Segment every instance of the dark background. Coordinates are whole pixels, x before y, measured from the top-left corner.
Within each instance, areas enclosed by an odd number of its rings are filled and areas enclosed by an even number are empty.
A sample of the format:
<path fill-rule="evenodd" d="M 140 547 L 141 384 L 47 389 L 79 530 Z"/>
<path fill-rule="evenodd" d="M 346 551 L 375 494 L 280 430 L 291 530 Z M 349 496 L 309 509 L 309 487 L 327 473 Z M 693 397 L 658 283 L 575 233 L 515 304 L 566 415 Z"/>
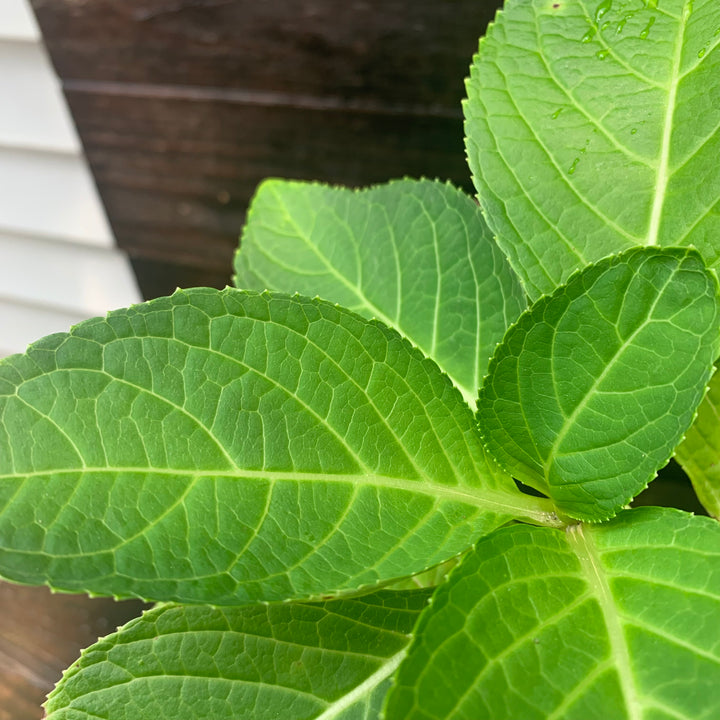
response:
<path fill-rule="evenodd" d="M 32 0 L 52 61 L 60 77 L 118 243 L 130 256 L 146 299 L 169 293 L 178 286 L 208 285 L 221 288 L 230 282 L 232 259 L 249 199 L 260 180 L 268 176 L 302 178 L 358 186 L 407 175 L 446 178 L 471 191 L 464 157 L 461 103 L 470 59 L 500 0 L 91 0 Z M 0 720 L 38 720 L 44 696 L 83 647 L 140 612 L 141 604 L 63 595 L 0 583 Z"/>

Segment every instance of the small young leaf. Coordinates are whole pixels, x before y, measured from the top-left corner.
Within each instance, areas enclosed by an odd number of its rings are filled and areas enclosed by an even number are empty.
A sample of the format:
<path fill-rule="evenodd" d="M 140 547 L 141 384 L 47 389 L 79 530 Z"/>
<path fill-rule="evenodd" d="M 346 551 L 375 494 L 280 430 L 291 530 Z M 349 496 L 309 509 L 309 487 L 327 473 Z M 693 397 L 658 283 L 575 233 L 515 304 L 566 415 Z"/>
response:
<path fill-rule="evenodd" d="M 336 302 L 368 318 L 377 318 L 397 329 L 448 373 L 473 408 L 492 352 L 510 323 L 526 308 L 525 295 L 502 253 L 496 246 L 476 204 L 461 191 L 440 182 L 403 180 L 359 191 L 300 182 L 269 180 L 261 185 L 251 205 L 240 249 L 235 260 L 235 285 L 241 288 L 298 292 Z"/>
<path fill-rule="evenodd" d="M 720 89 L 720 4 L 715 0 L 603 0 L 509 0 L 482 41 L 472 67 L 465 110 L 468 157 L 485 217 L 533 300 L 564 282 L 574 270 L 634 245 L 695 246 L 711 268 L 720 265 L 720 170 L 719 157 Z"/>
<path fill-rule="evenodd" d="M 677 448 L 675 457 L 689 476 L 700 502 L 711 515 L 720 521 L 720 372 L 716 372 L 711 380 L 708 392 L 700 405 L 697 418 L 686 434 L 684 441 Z"/>
<path fill-rule="evenodd" d="M 300 599 L 357 588 L 422 571 L 465 550 L 476 537 L 516 516 L 548 517 L 547 507 L 517 492 L 511 480 L 486 459 L 471 412 L 447 377 L 395 332 L 326 302 L 233 290 L 194 289 L 79 324 L 70 333 L 50 336 L 22 354 L 0 361 L 0 574 L 9 579 L 68 590 L 165 600 L 233 605 L 262 600 Z"/>
<path fill-rule="evenodd" d="M 565 531 L 516 525 L 498 530 L 482 540 L 445 584 L 439 587 L 415 630 L 413 643 L 388 696 L 385 720 L 520 720 L 713 720 L 720 715 L 720 525 L 712 520 L 669 509 L 640 508 L 626 511 L 605 525 L 573 525 Z"/>
<path fill-rule="evenodd" d="M 590 266 L 552 294 L 537 301 L 509 331 L 494 357 L 478 403 L 478 420 L 487 447 L 513 476 L 550 496 L 560 510 L 574 518 L 604 521 L 643 489 L 670 457 L 693 418 L 711 375 L 713 362 L 719 353 L 720 315 L 717 281 L 694 250 L 639 248 Z"/>
<path fill-rule="evenodd" d="M 66 673 L 46 703 L 47 720 L 174 720 L 185 718 L 276 720 L 376 720 L 392 675 L 405 654 L 413 626 L 429 595 L 428 591 L 382 592 L 364 597 L 317 604 L 292 603 L 228 608 L 166 605 L 155 608 L 89 648 Z"/>

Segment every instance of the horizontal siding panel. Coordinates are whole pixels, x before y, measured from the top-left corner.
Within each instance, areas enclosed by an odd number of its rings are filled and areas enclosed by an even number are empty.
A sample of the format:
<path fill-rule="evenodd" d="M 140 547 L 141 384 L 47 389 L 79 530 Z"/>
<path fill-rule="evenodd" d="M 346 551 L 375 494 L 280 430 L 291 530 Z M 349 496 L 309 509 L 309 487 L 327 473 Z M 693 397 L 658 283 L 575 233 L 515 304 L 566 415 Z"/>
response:
<path fill-rule="evenodd" d="M 24 351 L 30 343 L 40 338 L 55 332 L 67 331 L 71 326 L 85 319 L 82 314 L 58 310 L 48 307 L 29 305 L 0 297 L 0 355 L 7 355 Z"/>
<path fill-rule="evenodd" d="M 35 234 L 51 238 L 81 242 L 97 246 L 110 247 L 114 244 L 113 237 L 87 166 L 82 156 L 30 151 L 11 148 L 0 148 L 0 232 L 17 232 L 24 235 Z"/>
<path fill-rule="evenodd" d="M 19 238 L 0 233 L 0 296 L 17 301 L 37 305 L 45 305 L 86 316 L 102 315 L 109 310 L 141 301 L 132 269 L 124 253 L 113 249 L 101 249 L 79 244 L 59 243 L 34 237 Z"/>
<path fill-rule="evenodd" d="M 0 97 L 5 99 L 0 116 L 0 145 L 6 145 L 73 153 L 77 154 L 82 150 L 57 79 L 54 74 L 41 43 L 11 42 L 0 39 Z"/>
<path fill-rule="evenodd" d="M 29 41 L 39 41 L 40 33 L 34 16 L 27 0 L 0 0 L 0 38 Z"/>

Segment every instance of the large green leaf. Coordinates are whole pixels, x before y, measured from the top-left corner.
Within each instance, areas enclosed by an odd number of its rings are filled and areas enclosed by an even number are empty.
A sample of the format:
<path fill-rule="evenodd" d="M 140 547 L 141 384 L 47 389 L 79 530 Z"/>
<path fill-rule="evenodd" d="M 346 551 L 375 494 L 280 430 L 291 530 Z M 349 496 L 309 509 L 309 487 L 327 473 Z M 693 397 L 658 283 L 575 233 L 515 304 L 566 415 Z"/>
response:
<path fill-rule="evenodd" d="M 389 694 L 386 720 L 620 720 L 715 720 L 720 714 L 720 526 L 715 521 L 669 509 L 645 508 L 625 511 L 604 525 L 574 525 L 563 531 L 517 525 L 499 530 L 478 543 L 477 548 L 435 593 L 432 604 L 420 618 L 408 656 L 399 669 L 396 684 Z"/>
<path fill-rule="evenodd" d="M 537 301 L 508 332 L 493 359 L 478 404 L 478 419 L 486 444 L 509 473 L 553 498 L 558 508 L 575 519 L 606 520 L 645 486 L 669 459 L 692 420 L 712 373 L 712 364 L 720 349 L 720 311 L 717 280 L 694 250 L 641 248 L 601 261 L 579 273 L 554 293 Z"/>
<path fill-rule="evenodd" d="M 167 720 L 208 718 L 214 720 L 249 718 L 256 720 L 376 720 L 393 673 L 403 658 L 416 618 L 428 599 L 428 591 L 385 592 L 363 597 L 316 604 L 291 603 L 230 608 L 162 605 L 96 643 L 69 669 L 46 703 L 48 720 Z"/>
<path fill-rule="evenodd" d="M 720 372 L 716 372 L 711 380 L 708 391 L 699 408 L 697 418 L 676 450 L 676 457 L 690 478 L 700 501 L 709 513 L 720 521 Z"/>
<path fill-rule="evenodd" d="M 445 375 L 394 331 L 323 301 L 232 290 L 197 289 L 178 293 L 80 324 L 69 333 L 50 336 L 22 354 L 0 362 L 0 575 L 19 582 L 49 584 L 60 589 L 178 601 L 225 604 L 307 597 L 364 586 L 421 571 L 466 549 L 474 538 L 517 515 L 552 521 L 542 503 L 517 492 L 511 480 L 487 461 L 469 409 Z"/>
<path fill-rule="evenodd" d="M 468 157 L 485 216 L 532 298 L 552 291 L 576 269 L 634 245 L 696 246 L 713 268 L 720 264 L 720 163 L 720 133 L 716 132 L 720 123 L 720 3 L 713 0 L 510 0 L 481 43 L 472 67 L 465 110 Z"/>
<path fill-rule="evenodd" d="M 359 191 L 308 183 L 271 180 L 262 183 L 251 205 L 240 248 L 235 261 L 235 284 L 242 288 L 296 292 L 336 302 L 367 317 L 375 317 L 398 330 L 450 375 L 472 407 L 492 352 L 506 330 L 526 306 L 525 295 L 502 253 L 498 250 L 475 202 L 450 185 L 437 182 L 404 180 Z"/>

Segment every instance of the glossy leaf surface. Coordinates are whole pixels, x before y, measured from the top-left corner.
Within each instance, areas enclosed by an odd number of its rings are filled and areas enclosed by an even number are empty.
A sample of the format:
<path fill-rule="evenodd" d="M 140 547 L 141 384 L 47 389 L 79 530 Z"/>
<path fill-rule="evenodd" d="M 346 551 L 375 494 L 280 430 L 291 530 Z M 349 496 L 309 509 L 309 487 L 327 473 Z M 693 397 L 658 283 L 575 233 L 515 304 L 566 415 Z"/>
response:
<path fill-rule="evenodd" d="M 298 292 L 335 302 L 369 318 L 376 318 L 397 329 L 449 374 L 473 409 L 491 354 L 510 323 L 526 308 L 525 295 L 502 253 L 496 246 L 475 202 L 460 191 L 442 182 L 403 180 L 359 191 L 310 183 L 270 180 L 262 183 L 251 205 L 235 265 L 235 284 L 241 288 Z"/>
<path fill-rule="evenodd" d="M 720 375 L 717 371 L 711 380 L 708 391 L 699 408 L 697 418 L 687 433 L 684 440 L 677 449 L 675 457 L 689 476 L 700 502 L 711 515 L 720 521 Z"/>
<path fill-rule="evenodd" d="M 644 508 L 625 511 L 605 525 L 575 525 L 564 531 L 515 525 L 497 531 L 479 542 L 476 549 L 435 593 L 431 607 L 421 616 L 408 657 L 399 669 L 396 686 L 389 695 L 386 720 L 518 720 L 709 720 L 720 716 L 720 525 L 711 519 L 668 509 Z"/>
<path fill-rule="evenodd" d="M 720 264 L 720 165 L 716 162 L 720 149 L 720 105 L 715 100 L 720 93 L 720 4 L 713 0 L 509 0 L 482 41 L 472 67 L 465 110 L 468 158 L 487 220 L 533 299 L 552 291 L 574 271 L 601 258 L 636 245 L 695 246 L 713 268 Z"/>
<path fill-rule="evenodd" d="M 171 720 L 191 718 L 274 720 L 376 720 L 392 675 L 405 654 L 413 626 L 428 597 L 428 591 L 388 592 L 319 604 L 294 603 L 227 608 L 166 605 L 152 610 L 90 647 L 66 673 L 46 704 L 48 720 L 88 720 L 99 717 L 109 720 Z"/>
<path fill-rule="evenodd" d="M 550 496 L 562 512 L 579 519 L 606 520 L 643 488 L 666 462 L 688 428 L 706 389 L 719 348 L 720 316 L 717 281 L 694 251 L 642 248 L 600 262 L 579 273 L 553 294 L 536 302 L 510 330 L 496 352 L 478 404 L 478 421 L 488 448 L 513 476 Z"/>
<path fill-rule="evenodd" d="M 55 335 L 0 363 L 0 574 L 12 580 L 71 590 L 185 602 L 228 604 L 307 597 L 352 589 L 424 570 L 466 549 L 474 538 L 516 515 L 545 518 L 536 501 L 518 493 L 510 479 L 488 463 L 469 408 L 447 378 L 396 332 L 325 302 L 237 291 L 188 290 L 81 324 L 69 334 Z"/>

